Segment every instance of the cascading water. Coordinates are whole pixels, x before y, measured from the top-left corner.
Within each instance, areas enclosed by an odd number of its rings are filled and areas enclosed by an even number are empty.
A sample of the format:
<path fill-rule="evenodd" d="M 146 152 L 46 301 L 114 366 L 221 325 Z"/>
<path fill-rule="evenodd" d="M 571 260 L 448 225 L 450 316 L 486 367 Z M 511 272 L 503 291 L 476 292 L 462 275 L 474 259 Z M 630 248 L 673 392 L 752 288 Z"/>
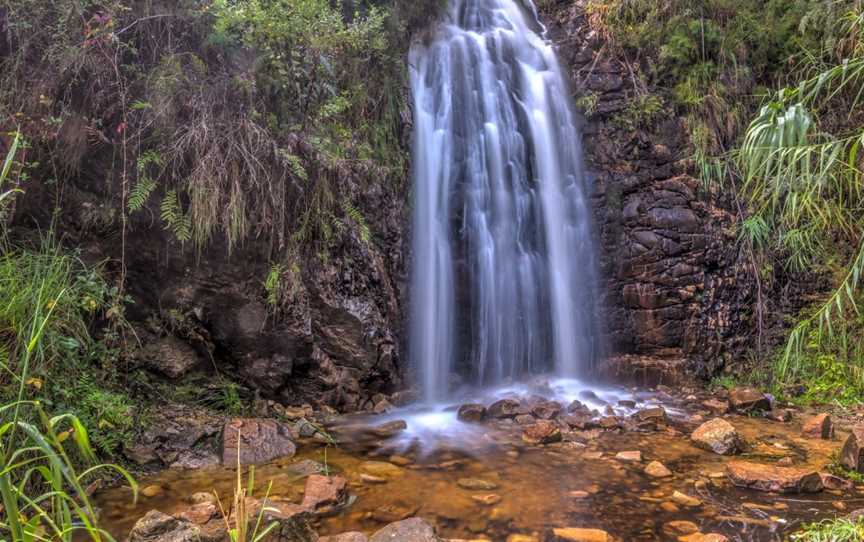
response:
<path fill-rule="evenodd" d="M 450 374 L 458 367 L 469 371 L 477 384 L 490 384 L 551 370 L 564 377 L 576 377 L 592 360 L 598 335 L 593 315 L 596 282 L 590 211 L 585 185 L 580 135 L 572 112 L 566 82 L 551 45 L 544 40 L 533 4 L 522 5 L 518 0 L 452 0 L 444 19 L 428 42 L 414 45 L 410 57 L 412 88 L 415 109 L 413 261 L 410 353 L 418 367 L 425 398 L 430 403 L 445 398 Z"/>

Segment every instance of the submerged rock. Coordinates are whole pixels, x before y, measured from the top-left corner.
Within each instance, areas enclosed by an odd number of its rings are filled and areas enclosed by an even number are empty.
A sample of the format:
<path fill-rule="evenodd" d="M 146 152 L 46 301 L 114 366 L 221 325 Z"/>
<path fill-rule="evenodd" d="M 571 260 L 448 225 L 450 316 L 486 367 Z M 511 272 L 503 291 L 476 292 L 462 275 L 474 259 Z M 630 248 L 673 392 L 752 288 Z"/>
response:
<path fill-rule="evenodd" d="M 136 522 L 129 535 L 128 542 L 200 542 L 200 529 L 187 521 L 180 520 L 156 510 L 152 510 Z"/>
<path fill-rule="evenodd" d="M 651 461 L 646 467 L 644 471 L 646 475 L 656 478 L 663 478 L 672 476 L 674 474 L 664 465 L 658 461 Z"/>
<path fill-rule="evenodd" d="M 827 413 L 822 413 L 813 417 L 806 421 L 802 429 L 802 435 L 806 437 L 828 440 L 832 439 L 834 435 L 834 428 L 831 416 Z"/>
<path fill-rule="evenodd" d="M 702 501 L 699 499 L 683 493 L 679 491 L 674 491 L 670 499 L 675 503 L 681 506 L 689 507 L 693 508 L 698 507 L 702 505 Z"/>
<path fill-rule="evenodd" d="M 471 490 L 482 490 L 484 491 L 497 489 L 499 486 L 497 483 L 477 478 L 460 478 L 457 482 L 458 486 L 464 489 Z"/>
<path fill-rule="evenodd" d="M 291 458 L 296 452 L 296 447 L 292 439 L 290 427 L 275 420 L 261 419 L 248 419 L 236 418 L 229 421 L 223 429 L 222 460 L 224 466 L 245 465 L 264 463 L 279 458 Z"/>
<path fill-rule="evenodd" d="M 755 411 L 767 411 L 771 410 L 771 402 L 767 395 L 753 388 L 735 388 L 729 391 L 729 401 L 732 408 L 738 412 L 745 413 Z"/>
<path fill-rule="evenodd" d="M 561 441 L 562 435 L 559 427 L 552 422 L 545 420 L 541 420 L 536 423 L 526 426 L 523 431 L 522 438 L 526 443 L 533 444 L 546 444 Z"/>
<path fill-rule="evenodd" d="M 386 526 L 372 535 L 369 542 L 440 542 L 441 539 L 436 535 L 433 528 L 425 521 L 419 518 L 410 518 Z"/>
<path fill-rule="evenodd" d="M 625 462 L 637 462 L 637 463 L 642 461 L 642 455 L 641 451 L 623 451 L 616 454 L 615 459 Z"/>
<path fill-rule="evenodd" d="M 671 537 L 679 537 L 694 534 L 699 532 L 698 526 L 693 522 L 681 520 L 671 521 L 664 524 L 662 529 L 664 534 Z"/>
<path fill-rule="evenodd" d="M 727 473 L 730 480 L 734 485 L 762 491 L 766 491 L 782 493 L 793 493 L 816 492 L 823 490 L 822 480 L 818 472 L 812 470 L 788 467 L 784 467 L 741 461 L 732 461 L 727 464 Z"/>
<path fill-rule="evenodd" d="M 741 450 L 742 446 L 741 440 L 734 426 L 722 418 L 715 418 L 700 425 L 691 435 L 691 439 L 697 447 L 708 450 L 721 455 L 729 455 L 734 454 Z"/>
<path fill-rule="evenodd" d="M 368 542 L 368 537 L 361 532 L 347 532 L 336 535 L 320 537 L 318 542 Z"/>
<path fill-rule="evenodd" d="M 844 444 L 840 456 L 841 463 L 847 468 L 864 474 L 864 424 L 853 427 Z"/>
<path fill-rule="evenodd" d="M 472 423 L 480 423 L 486 418 L 486 409 L 484 405 L 480 404 L 464 404 L 459 407 L 457 414 L 457 416 L 460 421 Z"/>
<path fill-rule="evenodd" d="M 552 540 L 556 542 L 613 542 L 613 538 L 610 534 L 603 530 L 598 529 L 584 528 L 569 527 L 565 528 L 554 528 L 552 532 L 553 535 Z"/>

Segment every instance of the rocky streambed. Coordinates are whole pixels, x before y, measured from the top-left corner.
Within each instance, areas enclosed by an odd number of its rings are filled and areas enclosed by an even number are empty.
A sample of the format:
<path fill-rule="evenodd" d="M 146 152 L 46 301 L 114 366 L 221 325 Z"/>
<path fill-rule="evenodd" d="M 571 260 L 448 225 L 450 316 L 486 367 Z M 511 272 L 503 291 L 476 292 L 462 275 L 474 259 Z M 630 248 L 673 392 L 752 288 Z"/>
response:
<path fill-rule="evenodd" d="M 237 481 L 236 462 L 242 462 L 243 481 L 255 462 L 253 497 L 246 500 L 247 507 L 280 524 L 269 539 L 285 541 L 384 541 L 491 540 L 513 542 L 560 540 L 580 541 L 680 540 L 684 541 L 781 540 L 804 523 L 851 514 L 864 505 L 864 487 L 831 473 L 840 461 L 859 469 L 864 458 L 854 417 L 832 420 L 830 414 L 782 407 L 754 389 L 713 392 L 661 389 L 632 392 L 615 402 L 584 392 L 583 399 L 565 403 L 536 394 L 513 395 L 492 401 L 455 405 L 442 411 L 462 420 L 447 428 L 459 438 L 426 440 L 412 431 L 413 413 L 400 420 L 401 411 L 375 416 L 348 417 L 305 409 L 283 409 L 279 419 L 236 419 L 225 422 L 221 437 L 221 458 L 196 448 L 201 468 L 168 468 L 143 479 L 139 501 L 133 504 L 129 487 L 108 488 L 96 495 L 106 526 L 116 538 L 143 541 L 228 540 L 219 502 L 228 513 Z"/>

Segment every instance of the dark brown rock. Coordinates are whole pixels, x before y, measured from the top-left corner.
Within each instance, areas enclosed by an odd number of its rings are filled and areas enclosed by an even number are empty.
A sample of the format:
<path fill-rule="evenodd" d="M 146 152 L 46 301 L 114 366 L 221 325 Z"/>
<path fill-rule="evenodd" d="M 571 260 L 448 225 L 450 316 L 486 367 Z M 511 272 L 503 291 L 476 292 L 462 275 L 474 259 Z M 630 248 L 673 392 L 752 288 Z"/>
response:
<path fill-rule="evenodd" d="M 802 435 L 809 438 L 812 438 L 828 440 L 832 439 L 834 435 L 834 428 L 831 416 L 827 413 L 821 413 L 805 421 L 802 430 Z"/>
<path fill-rule="evenodd" d="M 853 427 L 842 448 L 840 456 L 841 463 L 847 468 L 864 474 L 864 425 L 858 425 Z"/>
<path fill-rule="evenodd" d="M 503 418 L 510 418 L 514 417 L 520 413 L 520 404 L 518 401 L 511 399 L 503 399 L 498 401 L 497 401 L 488 407 L 487 413 L 489 417 L 498 419 Z"/>
<path fill-rule="evenodd" d="M 141 351 L 141 357 L 144 364 L 172 379 L 177 379 L 183 376 L 202 361 L 200 356 L 189 344 L 172 336 L 157 339 L 145 346 Z"/>
<path fill-rule="evenodd" d="M 373 427 L 368 431 L 375 436 L 381 438 L 390 438 L 402 432 L 407 429 L 407 423 L 403 420 L 396 420 Z"/>
<path fill-rule="evenodd" d="M 562 410 L 562 407 L 559 403 L 551 401 L 545 401 L 538 404 L 533 407 L 531 413 L 537 418 L 545 420 L 550 420 L 558 417 Z"/>
<path fill-rule="evenodd" d="M 727 465 L 727 473 L 731 482 L 737 486 L 763 491 L 783 493 L 801 493 L 822 491 L 823 486 L 822 479 L 818 472 L 806 469 L 787 467 L 780 467 L 771 465 L 740 461 L 730 461 Z"/>
<path fill-rule="evenodd" d="M 700 425 L 691 435 L 691 439 L 697 447 L 708 450 L 721 455 L 729 455 L 739 452 L 742 446 L 741 440 L 734 426 L 721 418 L 715 418 Z"/>
<path fill-rule="evenodd" d="M 771 410 L 771 404 L 769 399 L 764 393 L 752 388 L 735 388 L 729 391 L 729 401 L 732 409 L 738 412 L 745 413 L 755 411 L 767 411 Z"/>
<path fill-rule="evenodd" d="M 260 419 L 246 419 L 238 418 L 230 421 L 226 424 L 223 430 L 222 461 L 225 466 L 244 465 L 264 463 L 279 458 L 292 457 L 296 451 L 296 447 L 293 441 L 290 429 L 287 425 L 274 420 Z"/>
<path fill-rule="evenodd" d="M 545 420 L 541 420 L 524 428 L 522 436 L 523 441 L 530 444 L 546 444 L 559 441 L 563 438 L 559 427 L 552 422 Z"/>
<path fill-rule="evenodd" d="M 464 422 L 473 423 L 480 423 L 486 418 L 486 409 L 484 405 L 480 404 L 464 404 L 459 407 L 457 415 L 458 419 Z"/>

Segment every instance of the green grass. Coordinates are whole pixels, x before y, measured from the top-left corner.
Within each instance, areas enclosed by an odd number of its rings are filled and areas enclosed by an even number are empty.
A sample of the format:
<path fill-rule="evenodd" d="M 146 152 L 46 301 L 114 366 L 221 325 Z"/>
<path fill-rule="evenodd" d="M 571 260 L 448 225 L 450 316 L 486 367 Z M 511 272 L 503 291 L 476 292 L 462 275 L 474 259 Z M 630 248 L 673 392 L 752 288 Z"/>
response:
<path fill-rule="evenodd" d="M 805 526 L 802 530 L 795 534 L 791 535 L 791 540 L 798 542 L 856 542 L 864 540 L 864 523 L 860 522 L 856 522 L 844 519 L 833 519 Z"/>

